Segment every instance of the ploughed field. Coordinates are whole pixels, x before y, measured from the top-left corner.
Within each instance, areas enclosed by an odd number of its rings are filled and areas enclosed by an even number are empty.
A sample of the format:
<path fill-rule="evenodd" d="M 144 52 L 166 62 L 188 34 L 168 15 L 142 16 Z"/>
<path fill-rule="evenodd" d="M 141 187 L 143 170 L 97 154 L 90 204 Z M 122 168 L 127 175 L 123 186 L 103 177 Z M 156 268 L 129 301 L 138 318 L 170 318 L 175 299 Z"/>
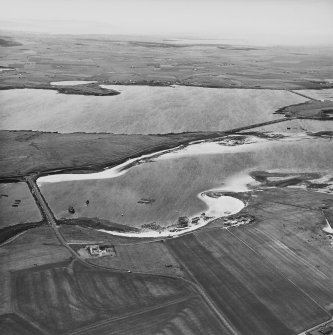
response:
<path fill-rule="evenodd" d="M 120 168 L 113 168 L 99 173 L 51 175 L 37 179 L 43 194 L 57 219 L 100 219 L 111 228 L 115 223 L 135 228 L 144 228 L 148 223 L 163 227 L 175 225 L 179 217 L 186 216 L 190 217 L 197 216 L 204 212 L 209 216 L 228 215 L 233 209 L 215 210 L 214 198 L 203 197 L 201 193 L 209 190 L 236 191 L 247 191 L 246 184 L 257 184 L 248 174 L 251 170 L 260 170 L 280 172 L 297 174 L 308 173 L 320 173 L 311 177 L 313 179 L 332 174 L 333 150 L 329 138 L 319 138 L 308 136 L 305 133 L 283 137 L 272 134 L 264 138 L 252 135 L 230 136 L 215 142 L 205 142 L 188 146 L 159 156 L 135 160 L 127 166 L 123 164 Z"/>
<path fill-rule="evenodd" d="M 187 334 L 186 330 L 204 331 L 206 327 L 209 334 L 228 334 L 223 327 L 190 285 L 181 280 L 176 279 L 105 271 L 88 267 L 76 262 L 64 262 L 48 266 L 38 267 L 13 273 L 12 286 L 15 298 L 14 303 L 14 310 L 25 317 L 37 323 L 40 328 L 50 334 L 57 334 L 75 330 L 75 334 L 109 333 L 114 334 L 131 334 L 138 327 L 139 333 L 150 334 L 167 329 L 174 330 L 174 334 Z M 195 320 L 195 327 L 190 321 Z M 156 318 L 156 322 L 151 321 Z"/>
<path fill-rule="evenodd" d="M 119 95 L 106 97 L 84 96 L 59 94 L 51 90 L 29 89 L 17 89 L 0 91 L 1 108 L 0 117 L 1 129 L 9 130 L 14 129 L 66 132 L 106 132 L 122 134 L 154 134 L 201 131 L 221 131 L 280 118 L 272 113 L 284 106 L 305 102 L 306 98 L 287 91 L 275 90 L 235 89 L 222 89 L 179 86 L 169 87 L 129 86 L 109 86 L 120 92 Z"/>
<path fill-rule="evenodd" d="M 197 297 L 193 297 L 181 302 L 152 311 L 144 312 L 125 319 L 106 323 L 94 328 L 95 333 L 101 335 L 119 335 L 138 334 L 153 335 L 157 334 L 176 335 L 198 334 L 217 335 L 215 334 L 226 335 L 230 335 L 229 331 L 219 323 L 215 315 L 208 309 L 204 301 Z M 84 335 L 93 334 L 89 329 L 78 333 Z"/>
<path fill-rule="evenodd" d="M 278 273 L 272 265 L 267 263 L 228 231 L 215 231 L 195 236 L 187 236 L 182 238 L 182 242 L 167 241 L 181 261 L 193 276 L 206 291 L 226 317 L 240 333 L 282 335 L 292 334 L 302 331 L 305 325 L 313 326 L 328 319 L 328 313 L 316 304 L 305 294 L 288 280 Z"/>

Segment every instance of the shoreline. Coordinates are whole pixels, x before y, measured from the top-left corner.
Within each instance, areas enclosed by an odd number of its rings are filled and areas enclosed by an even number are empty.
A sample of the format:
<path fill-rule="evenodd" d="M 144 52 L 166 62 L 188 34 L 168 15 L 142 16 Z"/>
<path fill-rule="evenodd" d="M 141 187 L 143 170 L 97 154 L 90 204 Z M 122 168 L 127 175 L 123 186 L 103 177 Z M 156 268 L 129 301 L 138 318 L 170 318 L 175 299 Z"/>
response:
<path fill-rule="evenodd" d="M 174 82 L 139 81 L 135 82 L 122 81 L 108 82 L 99 82 L 93 78 L 89 78 L 89 81 L 95 83 L 91 84 L 65 85 L 54 85 L 53 87 L 51 83 L 39 83 L 37 84 L 33 83 L 21 84 L 23 83 L 7 84 L 9 83 L 0 84 L 0 90 L 29 89 L 35 89 L 54 90 L 61 94 L 69 94 L 99 96 L 110 96 L 119 94 L 101 86 L 135 86 L 158 87 L 168 87 L 172 88 L 175 86 L 192 87 L 212 89 L 233 89 L 256 90 L 288 91 L 292 94 L 300 94 L 296 91 L 309 90 L 318 90 L 333 89 L 333 83 L 329 83 L 323 87 L 319 87 L 315 85 L 308 85 L 303 87 L 295 86 L 285 87 L 255 86 L 245 86 L 241 85 L 235 86 L 225 85 L 193 84 Z M 88 93 L 83 91 L 84 85 L 93 85 L 100 88 L 100 93 Z M 76 78 L 68 81 L 80 81 Z M 69 90 L 74 87 L 76 92 Z M 306 97 L 308 99 L 313 100 L 317 100 L 317 99 Z M 70 93 L 67 93 L 66 90 Z"/>
<path fill-rule="evenodd" d="M 239 174 L 230 177 L 223 186 L 217 187 L 200 192 L 197 197 L 206 204 L 206 208 L 203 213 L 196 213 L 186 218 L 186 222 L 184 226 L 179 223 L 159 229 L 159 227 L 155 229 L 147 228 L 139 228 L 141 232 L 120 232 L 104 229 L 96 229 L 99 231 L 117 236 L 142 238 L 147 237 L 155 238 L 158 237 L 168 237 L 181 235 L 188 232 L 196 230 L 219 218 L 226 217 L 239 213 L 247 206 L 247 202 L 245 202 L 236 197 L 231 196 L 230 194 L 250 191 L 248 184 L 255 181 L 250 175 L 244 173 L 239 176 Z M 39 188 L 44 184 L 80 180 L 105 179 L 118 177 L 126 173 L 128 169 L 139 164 L 145 163 L 146 160 L 153 157 L 157 159 L 181 149 L 186 150 L 187 146 L 181 145 L 177 147 L 169 150 L 162 150 L 151 154 L 143 155 L 137 158 L 130 159 L 123 163 L 97 173 L 97 176 L 87 176 L 84 174 L 77 175 L 73 174 L 61 174 L 50 176 L 41 177 L 35 180 Z M 228 192 L 228 195 L 211 196 L 215 191 L 224 192 Z M 194 141 L 193 145 L 199 145 L 207 142 L 203 140 L 201 141 Z M 233 145 L 231 149 L 236 147 L 244 145 Z M 190 146 L 192 142 L 188 144 Z"/>
<path fill-rule="evenodd" d="M 91 84 L 83 84 L 70 86 L 65 85 L 61 86 L 53 86 L 50 84 L 25 85 L 17 86 L 6 85 L 2 86 L 0 83 L 0 91 L 10 90 L 23 89 L 29 89 L 33 90 L 35 89 L 55 91 L 59 94 L 73 95 L 92 96 L 101 96 L 99 97 L 108 96 L 113 96 L 118 95 L 121 93 L 116 91 L 108 89 L 104 89 L 98 85 L 91 86 Z"/>
<path fill-rule="evenodd" d="M 198 214 L 188 217 L 189 221 L 188 225 L 184 228 L 175 226 L 170 226 L 160 229 L 162 230 L 145 229 L 140 232 L 119 232 L 102 229 L 97 230 L 111 235 L 124 237 L 147 238 L 168 238 L 175 237 L 194 231 L 203 227 L 216 220 L 221 218 L 226 217 L 240 213 L 247 205 L 242 201 L 236 198 L 229 196 L 222 196 L 217 199 L 230 201 L 232 198 L 235 205 L 236 201 L 239 206 L 235 211 L 231 211 L 225 215 L 220 215 L 217 217 L 213 217 L 205 216 Z M 205 192 L 201 192 L 198 196 L 200 200 L 204 201 L 207 205 L 207 201 L 201 200 L 204 198 L 206 191 Z M 232 227 L 237 226 L 244 224 L 244 221 L 236 224 L 232 225 Z M 192 220 L 195 218 L 200 218 L 195 224 Z M 209 213 L 212 209 L 208 208 L 204 213 Z M 227 199 L 220 199 L 222 198 L 229 198 Z M 221 228 L 227 228 L 226 226 Z M 242 206 L 239 204 L 242 203 Z"/>
<path fill-rule="evenodd" d="M 183 146 L 187 146 L 193 143 L 198 143 L 210 140 L 216 140 L 232 135 L 237 135 L 241 131 L 247 130 L 281 122 L 286 122 L 291 120 L 294 118 L 282 118 L 278 119 L 231 129 L 226 131 L 214 132 L 190 132 L 166 134 L 155 135 L 153 134 L 146 136 L 170 137 L 170 138 L 182 136 L 188 136 L 188 139 L 180 139 L 178 144 L 164 145 L 160 145 L 152 149 L 144 150 L 141 152 L 113 162 L 107 162 L 102 164 L 92 165 L 94 164 L 82 165 L 79 167 L 66 167 L 54 169 L 47 169 L 40 171 L 33 171 L 30 173 L 22 175 L 14 175 L 6 177 L 0 177 L 0 179 L 15 179 L 20 178 L 24 179 L 28 176 L 33 177 L 35 180 L 41 177 L 57 174 L 62 174 L 68 172 L 87 174 L 92 173 L 96 173 L 115 167 L 128 161 L 128 160 L 137 159 L 144 155 L 154 154 L 159 151 L 168 150 L 172 151 L 176 148 Z M 16 132 L 20 132 L 20 130 L 4 130 L 2 131 Z M 26 130 L 29 132 L 41 133 L 38 131 Z M 53 132 L 41 132 L 45 134 L 53 134 Z M 87 135 L 91 133 L 83 133 Z M 105 134 L 104 132 L 99 134 Z M 130 134 L 125 136 L 131 136 Z"/>
<path fill-rule="evenodd" d="M 251 148 L 256 145 L 267 144 L 272 141 L 297 141 L 301 138 L 306 139 L 312 139 L 307 135 L 290 136 L 281 138 L 266 138 L 264 139 L 254 134 L 249 135 L 237 134 L 234 136 L 246 137 L 250 139 L 250 141 L 239 144 L 230 145 L 220 144 L 217 142 L 230 135 L 229 133 L 215 137 L 196 140 L 191 140 L 186 143 L 180 144 L 174 147 L 164 149 L 150 152 L 134 157 L 129 157 L 119 164 L 104 167 L 98 170 L 85 170 L 81 168 L 76 168 L 75 171 L 83 171 L 76 173 L 65 173 L 71 170 L 59 169 L 44 173 L 43 172 L 33 175 L 38 185 L 50 183 L 54 183 L 79 180 L 90 180 L 115 178 L 124 174 L 132 167 L 142 164 L 148 159 L 154 158 L 163 160 L 164 159 L 171 159 L 174 157 L 184 157 L 182 156 L 213 153 L 231 153 L 241 151 L 244 149 Z M 193 146 L 197 146 L 208 144 L 217 148 L 208 148 L 212 151 L 206 151 L 203 153 L 199 150 L 193 150 Z M 187 150 L 187 148 L 192 146 L 192 150 Z M 258 140 L 253 140 L 256 136 Z M 222 152 L 222 147 L 226 150 Z"/>

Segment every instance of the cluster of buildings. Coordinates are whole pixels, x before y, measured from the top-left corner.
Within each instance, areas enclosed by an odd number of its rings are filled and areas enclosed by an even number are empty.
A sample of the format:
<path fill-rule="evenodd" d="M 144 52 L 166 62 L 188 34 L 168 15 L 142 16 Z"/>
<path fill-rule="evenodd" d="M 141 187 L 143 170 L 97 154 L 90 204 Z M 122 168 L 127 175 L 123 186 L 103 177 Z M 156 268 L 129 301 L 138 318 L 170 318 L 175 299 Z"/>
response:
<path fill-rule="evenodd" d="M 108 255 L 111 256 L 115 256 L 115 250 L 113 246 L 101 245 L 88 245 L 90 246 L 86 246 L 86 248 L 91 256 L 95 257 L 99 257 Z"/>

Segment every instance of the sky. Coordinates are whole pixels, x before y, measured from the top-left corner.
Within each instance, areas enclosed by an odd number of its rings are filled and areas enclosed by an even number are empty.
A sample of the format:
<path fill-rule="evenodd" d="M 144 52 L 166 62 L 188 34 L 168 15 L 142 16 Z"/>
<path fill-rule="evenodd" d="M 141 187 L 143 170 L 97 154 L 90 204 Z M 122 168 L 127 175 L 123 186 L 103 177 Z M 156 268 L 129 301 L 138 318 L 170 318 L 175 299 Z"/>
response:
<path fill-rule="evenodd" d="M 160 35 L 165 37 L 184 36 L 224 39 L 237 39 L 251 43 L 262 44 L 333 44 L 333 0 L 0 0 L 0 29 L 9 29 L 53 33 L 90 34 Z"/>

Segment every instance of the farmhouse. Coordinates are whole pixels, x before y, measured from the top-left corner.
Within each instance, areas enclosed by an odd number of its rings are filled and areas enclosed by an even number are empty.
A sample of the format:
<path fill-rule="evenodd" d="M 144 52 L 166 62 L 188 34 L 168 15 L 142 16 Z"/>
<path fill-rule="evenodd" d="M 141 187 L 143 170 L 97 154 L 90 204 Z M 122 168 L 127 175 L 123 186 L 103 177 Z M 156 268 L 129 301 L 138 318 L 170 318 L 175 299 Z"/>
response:
<path fill-rule="evenodd" d="M 114 248 L 113 246 L 105 246 L 93 245 L 89 245 L 91 246 L 87 246 L 86 248 L 90 254 L 90 255 L 95 257 L 99 257 L 107 255 L 112 255 L 112 257 L 115 253 Z"/>

